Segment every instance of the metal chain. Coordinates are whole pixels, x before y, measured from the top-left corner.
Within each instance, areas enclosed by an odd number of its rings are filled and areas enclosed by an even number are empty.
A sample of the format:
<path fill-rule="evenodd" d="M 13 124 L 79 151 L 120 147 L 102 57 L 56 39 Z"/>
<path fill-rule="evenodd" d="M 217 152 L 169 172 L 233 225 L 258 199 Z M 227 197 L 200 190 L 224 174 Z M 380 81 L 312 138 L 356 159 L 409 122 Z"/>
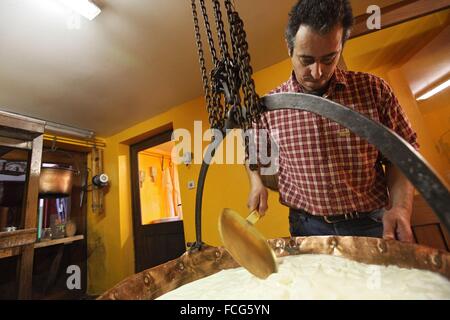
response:
<path fill-rule="evenodd" d="M 227 39 L 222 17 L 219 0 L 212 0 L 213 4 L 215 21 L 218 35 L 221 57 L 220 65 L 216 67 L 213 73 L 215 90 L 213 90 L 213 94 L 224 95 L 224 104 L 221 115 L 225 120 L 231 107 L 240 103 L 239 94 L 238 96 L 239 89 L 235 77 L 236 75 L 234 71 L 235 66 L 229 54 Z"/>
<path fill-rule="evenodd" d="M 242 111 L 237 114 L 238 119 L 235 120 L 243 130 L 247 130 L 252 127 L 252 123 L 256 123 L 256 129 L 259 129 L 258 117 L 262 110 L 260 99 L 256 92 L 254 82 L 252 78 L 253 71 L 250 64 L 250 56 L 248 52 L 248 44 L 246 40 L 246 34 L 244 30 L 243 23 L 238 14 L 234 9 L 230 0 L 225 0 L 225 5 L 227 10 L 228 18 L 230 22 L 230 32 L 232 39 L 233 50 L 235 59 L 239 65 L 239 75 L 242 80 L 242 90 L 244 97 L 244 106 Z M 245 156 L 246 160 L 249 158 L 249 135 L 244 135 Z M 256 170 L 257 166 L 251 166 L 250 170 Z"/>
<path fill-rule="evenodd" d="M 243 22 L 233 7 L 230 0 L 224 0 L 230 24 L 230 33 L 234 38 L 232 42 L 234 49 L 237 54 L 235 57 L 239 64 L 239 71 L 242 82 L 242 88 L 244 96 L 245 115 L 243 121 L 245 122 L 244 126 L 249 126 L 252 121 L 256 120 L 262 109 L 259 97 L 256 92 L 254 82 L 252 78 L 253 71 L 250 62 L 250 56 L 248 52 L 248 44 L 246 40 L 246 34 L 243 26 Z"/>
<path fill-rule="evenodd" d="M 212 128 L 224 129 L 225 119 L 232 116 L 235 123 L 244 130 L 250 128 L 253 121 L 257 119 L 262 110 L 260 99 L 256 92 L 252 75 L 253 71 L 250 64 L 250 57 L 243 22 L 235 10 L 230 0 L 224 0 L 229 25 L 232 55 L 230 54 L 219 0 L 212 1 L 221 57 L 218 59 L 204 0 L 199 0 L 204 20 L 207 37 L 214 66 L 208 79 L 205 63 L 196 8 L 196 0 L 191 0 L 193 13 L 198 52 L 210 124 Z M 241 105 L 240 89 L 242 89 L 243 99 L 243 105 Z M 248 154 L 248 143 L 246 143 L 246 157 Z M 233 113 L 229 112 L 232 107 Z"/>
<path fill-rule="evenodd" d="M 194 23 L 194 27 L 197 47 L 200 66 L 203 85 L 205 96 L 206 104 L 209 117 L 209 122 L 211 127 L 214 128 L 219 126 L 218 120 L 217 109 L 215 106 L 214 100 L 211 95 L 210 85 L 209 84 L 207 72 L 202 44 L 199 24 L 196 6 L 196 0 L 191 0 L 191 4 Z"/>
<path fill-rule="evenodd" d="M 199 0 L 200 2 L 202 12 L 204 20 L 204 23 L 206 31 L 207 37 L 214 66 L 217 66 L 218 61 L 217 57 L 217 53 L 216 53 L 214 41 L 208 17 L 204 0 Z"/>

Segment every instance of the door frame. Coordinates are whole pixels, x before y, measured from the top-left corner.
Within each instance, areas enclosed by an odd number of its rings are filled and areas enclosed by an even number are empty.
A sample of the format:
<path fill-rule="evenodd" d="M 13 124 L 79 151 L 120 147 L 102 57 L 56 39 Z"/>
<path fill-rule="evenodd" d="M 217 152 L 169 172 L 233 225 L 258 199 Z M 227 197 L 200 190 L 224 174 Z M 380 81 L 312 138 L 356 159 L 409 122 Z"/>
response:
<path fill-rule="evenodd" d="M 131 180 L 132 202 L 133 235 L 135 259 L 135 272 L 143 271 L 143 263 L 138 253 L 143 251 L 143 239 L 141 236 L 142 229 L 149 226 L 142 224 L 142 219 L 140 197 L 139 172 L 138 154 L 139 152 L 166 142 L 171 141 L 173 129 L 169 129 L 136 143 L 130 146 L 130 176 Z M 172 222 L 167 222 L 167 224 L 172 224 Z M 157 227 L 156 225 L 152 227 Z"/>

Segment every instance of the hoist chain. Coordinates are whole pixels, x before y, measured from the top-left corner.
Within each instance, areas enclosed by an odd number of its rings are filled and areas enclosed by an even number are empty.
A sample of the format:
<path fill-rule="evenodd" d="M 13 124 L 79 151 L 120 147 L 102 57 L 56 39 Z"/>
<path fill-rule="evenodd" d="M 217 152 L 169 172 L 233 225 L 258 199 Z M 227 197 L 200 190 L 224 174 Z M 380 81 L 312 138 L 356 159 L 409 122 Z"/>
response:
<path fill-rule="evenodd" d="M 224 129 L 226 121 L 230 121 L 242 129 L 247 130 L 257 118 L 262 110 L 260 99 L 256 92 L 252 75 L 253 71 L 250 62 L 250 57 L 243 22 L 234 8 L 230 0 L 223 0 L 229 25 L 229 32 L 231 43 L 231 54 L 229 51 L 229 47 L 219 0 L 211 0 L 213 9 L 220 53 L 220 59 L 217 54 L 204 0 L 199 0 L 204 20 L 206 33 L 214 67 L 208 79 L 205 63 L 196 8 L 196 0 L 191 0 L 199 60 L 201 68 L 202 78 L 210 124 L 212 128 Z M 246 151 L 248 157 L 248 141 L 245 141 Z M 243 100 L 239 95 L 242 89 Z"/>
<path fill-rule="evenodd" d="M 205 63 L 204 55 L 201 38 L 198 18 L 196 6 L 196 0 L 191 0 L 191 4 L 194 23 L 194 27 L 197 47 L 202 79 L 207 109 L 209 117 L 209 121 L 211 128 L 217 128 L 221 125 L 218 122 L 219 117 L 217 116 L 218 110 L 217 105 L 215 100 L 213 99 L 208 79 L 207 71 Z M 215 58 L 215 51 L 213 46 L 210 46 L 213 58 Z M 210 40 L 213 38 L 208 36 Z"/>

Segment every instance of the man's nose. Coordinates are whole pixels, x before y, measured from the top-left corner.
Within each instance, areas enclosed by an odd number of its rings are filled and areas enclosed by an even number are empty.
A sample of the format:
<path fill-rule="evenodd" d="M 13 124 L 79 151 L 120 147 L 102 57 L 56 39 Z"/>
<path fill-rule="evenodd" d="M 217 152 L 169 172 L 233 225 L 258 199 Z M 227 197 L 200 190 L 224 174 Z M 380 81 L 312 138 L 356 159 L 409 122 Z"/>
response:
<path fill-rule="evenodd" d="M 315 62 L 311 67 L 311 75 L 315 80 L 319 80 L 321 78 L 322 74 L 321 64 L 317 62 Z"/>

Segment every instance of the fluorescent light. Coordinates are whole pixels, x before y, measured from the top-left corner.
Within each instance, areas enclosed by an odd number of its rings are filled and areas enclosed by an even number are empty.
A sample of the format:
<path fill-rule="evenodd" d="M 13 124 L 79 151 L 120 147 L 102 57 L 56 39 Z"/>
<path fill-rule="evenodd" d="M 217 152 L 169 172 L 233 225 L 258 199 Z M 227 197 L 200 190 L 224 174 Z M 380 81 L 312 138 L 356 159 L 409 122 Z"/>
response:
<path fill-rule="evenodd" d="M 58 0 L 62 3 L 74 11 L 81 15 L 90 20 L 92 20 L 101 12 L 100 8 L 95 5 L 95 4 L 88 0 Z"/>
<path fill-rule="evenodd" d="M 66 125 L 48 121 L 46 121 L 45 126 L 45 131 L 46 133 L 50 132 L 56 134 L 66 136 L 70 136 L 82 138 L 87 139 L 91 139 L 95 136 L 95 132 L 92 131 L 74 127 Z"/>
<path fill-rule="evenodd" d="M 450 79 L 439 85 L 433 89 L 420 96 L 417 100 L 423 100 L 427 99 L 436 94 L 444 90 L 448 87 L 450 86 Z"/>

